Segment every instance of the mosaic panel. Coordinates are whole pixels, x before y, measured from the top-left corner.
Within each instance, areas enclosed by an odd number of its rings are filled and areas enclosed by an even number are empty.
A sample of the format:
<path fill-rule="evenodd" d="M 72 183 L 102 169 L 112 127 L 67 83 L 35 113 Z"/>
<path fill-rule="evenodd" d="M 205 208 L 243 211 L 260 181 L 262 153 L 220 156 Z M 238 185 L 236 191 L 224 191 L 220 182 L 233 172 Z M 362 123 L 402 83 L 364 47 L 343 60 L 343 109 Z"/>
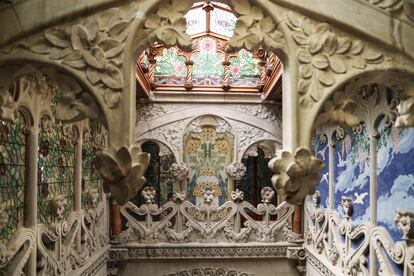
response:
<path fill-rule="evenodd" d="M 72 210 L 73 198 L 74 168 L 74 146 L 72 141 L 63 135 L 63 127 L 61 123 L 58 123 L 48 132 L 41 130 L 39 134 L 39 152 L 38 175 L 38 221 L 45 224 L 50 223 L 52 218 L 51 215 L 51 201 L 55 195 L 62 195 L 66 197 L 67 201 L 67 205 L 65 209 L 65 217 Z"/>
<path fill-rule="evenodd" d="M 196 79 L 200 78 L 209 79 L 222 79 L 224 74 L 224 67 L 222 63 L 225 57 L 219 52 L 218 52 L 216 40 L 210 37 L 206 37 L 198 41 L 200 51 L 193 54 L 192 59 L 194 61 L 193 70 L 193 78 Z"/>
<path fill-rule="evenodd" d="M 253 55 L 249 52 L 245 50 L 241 50 L 236 57 L 230 61 L 230 78 L 232 81 L 232 85 L 243 86 L 249 86 L 253 83 L 258 83 L 260 75 L 258 61 L 258 59 L 253 58 Z"/>
<path fill-rule="evenodd" d="M 215 127 L 209 126 L 202 127 L 201 133 L 195 133 L 191 132 L 186 135 L 185 139 L 184 156 L 184 160 L 189 166 L 190 172 L 189 177 L 189 182 L 187 186 L 188 199 L 198 206 L 203 200 L 203 193 L 205 189 L 211 189 L 215 197 L 214 202 L 217 204 L 222 204 L 227 200 L 228 192 L 228 186 L 229 180 L 226 172 L 226 168 L 232 161 L 233 156 L 234 138 L 232 134 L 228 133 L 217 133 Z"/>
<path fill-rule="evenodd" d="M 177 52 L 177 48 L 167 48 L 169 49 L 164 49 L 162 54 L 156 57 L 157 62 L 156 63 L 155 76 L 164 76 L 179 77 L 183 77 L 186 75 L 186 71 L 185 58 L 181 56 L 179 56 Z"/>
<path fill-rule="evenodd" d="M 19 119 L 16 123 L 12 123 L 0 121 L 0 205 L 7 215 L 7 223 L 0 231 L 0 244 L 6 244 L 11 238 L 18 225 L 23 221 L 24 201 L 25 169 L 26 138 L 22 131 L 23 123 Z M 5 218 L 1 217 L 2 221 Z"/>

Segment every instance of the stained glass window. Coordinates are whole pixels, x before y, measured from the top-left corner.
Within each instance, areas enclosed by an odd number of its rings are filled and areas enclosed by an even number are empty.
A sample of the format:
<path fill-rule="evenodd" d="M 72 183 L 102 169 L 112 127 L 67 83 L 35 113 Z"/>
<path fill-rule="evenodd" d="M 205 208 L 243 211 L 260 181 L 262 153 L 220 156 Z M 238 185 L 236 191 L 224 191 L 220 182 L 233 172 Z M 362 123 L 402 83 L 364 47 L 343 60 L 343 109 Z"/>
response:
<path fill-rule="evenodd" d="M 162 55 L 156 57 L 157 62 L 156 65 L 155 75 L 156 81 L 159 84 L 180 85 L 184 84 L 186 74 L 187 70 L 185 63 L 185 58 L 178 55 L 176 48 L 170 48 L 168 49 L 164 49 Z"/>
<path fill-rule="evenodd" d="M 190 35 L 201 33 L 206 31 L 207 24 L 206 23 L 206 12 L 201 8 L 196 8 L 198 9 L 193 9 L 188 12 L 185 16 L 187 24 L 186 25 L 186 32 Z"/>
<path fill-rule="evenodd" d="M 97 144 L 95 139 L 98 129 L 98 123 L 92 120 L 89 124 L 90 133 L 84 136 L 82 147 L 82 193 L 81 197 L 82 203 L 82 208 L 87 209 L 88 207 L 88 192 L 92 189 L 97 189 L 98 193 L 101 194 L 103 184 L 102 179 L 99 173 L 96 169 L 93 161 L 96 155 L 97 149 Z"/>
<path fill-rule="evenodd" d="M 57 123 L 57 125 L 48 132 L 41 130 L 39 133 L 39 152 L 38 175 L 38 220 L 42 223 L 46 224 L 51 222 L 51 212 L 52 210 L 51 201 L 55 195 L 62 195 L 66 197 L 67 203 L 65 207 L 65 216 L 67 216 L 72 209 L 73 199 L 74 167 L 74 146 L 71 140 L 64 136 L 63 131 L 63 126 L 61 123 Z"/>
<path fill-rule="evenodd" d="M 250 85 L 254 86 L 258 84 L 260 74 L 259 67 L 257 59 L 253 58 L 253 55 L 249 52 L 243 49 L 238 53 L 237 57 L 230 61 L 230 77 L 232 81 L 232 86 L 250 86 Z"/>
<path fill-rule="evenodd" d="M 25 167 L 25 162 L 26 140 L 22 130 L 23 125 L 22 120 L 18 120 L 16 123 L 12 123 L 0 121 L 0 204 L 7 215 L 7 222 L 0 232 L 0 245 L 4 245 L 10 240 L 19 223 L 21 223 L 23 218 L 24 202 Z"/>
<path fill-rule="evenodd" d="M 233 37 L 234 31 L 236 24 L 237 19 L 233 13 L 225 11 L 219 8 L 216 8 L 211 11 L 210 30 L 215 33 L 229 37 Z"/>
<path fill-rule="evenodd" d="M 217 45 L 216 40 L 210 37 L 206 37 L 199 40 L 199 47 L 200 51 L 195 53 L 192 58 L 194 62 L 193 71 L 193 80 L 196 85 L 221 85 L 224 72 L 224 67 L 222 63 L 224 59 L 224 57 L 221 53 L 217 52 Z"/>

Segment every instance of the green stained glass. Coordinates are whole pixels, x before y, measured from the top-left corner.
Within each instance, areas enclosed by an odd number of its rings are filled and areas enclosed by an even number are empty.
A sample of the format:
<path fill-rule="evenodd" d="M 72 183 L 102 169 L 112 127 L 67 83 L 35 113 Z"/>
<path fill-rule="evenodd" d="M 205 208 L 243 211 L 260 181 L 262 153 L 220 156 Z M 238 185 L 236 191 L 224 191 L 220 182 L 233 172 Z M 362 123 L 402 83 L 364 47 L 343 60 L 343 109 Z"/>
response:
<path fill-rule="evenodd" d="M 186 71 L 185 58 L 178 55 L 176 48 L 171 48 L 167 49 L 164 49 L 163 54 L 157 57 L 157 61 L 156 65 L 155 76 L 172 76 L 183 77 L 186 75 Z"/>
<path fill-rule="evenodd" d="M 5 245 L 11 238 L 19 223 L 22 223 L 23 218 L 24 204 L 25 166 L 26 139 L 22 131 L 23 123 L 20 119 L 15 123 L 0 121 L 0 204 L 7 215 L 7 223 L 0 231 L 0 245 Z"/>
<path fill-rule="evenodd" d="M 57 122 L 55 127 L 54 127 L 48 132 L 41 130 L 39 133 L 39 152 L 38 175 L 38 218 L 39 222 L 46 224 L 51 222 L 52 219 L 51 214 L 52 209 L 51 202 L 54 196 L 58 195 L 62 195 L 66 197 L 67 203 L 65 207 L 65 217 L 69 214 L 72 209 L 73 199 L 74 167 L 74 145 L 72 141 L 63 135 L 63 125 Z"/>
<path fill-rule="evenodd" d="M 251 53 L 243 49 L 238 53 L 237 57 L 230 61 L 230 77 L 233 86 L 247 86 L 251 85 L 253 86 L 258 84 L 260 76 L 260 71 L 258 63 L 259 60 L 254 58 Z"/>
<path fill-rule="evenodd" d="M 97 145 L 95 139 L 99 126 L 97 122 L 91 121 L 89 126 L 90 130 L 90 134 L 85 135 L 83 142 L 82 153 L 82 193 L 81 197 L 82 203 L 82 207 L 87 210 L 88 204 L 88 192 L 92 189 L 97 189 L 99 194 L 101 193 L 102 189 L 103 182 L 101 177 L 99 173 L 96 169 L 93 162 L 97 151 Z"/>
<path fill-rule="evenodd" d="M 220 53 L 217 52 L 217 43 L 213 38 L 209 37 L 205 37 L 199 41 L 199 47 L 200 51 L 194 54 L 192 58 L 194 62 L 193 69 L 193 77 L 196 81 L 198 78 L 217 79 L 222 79 L 224 72 L 224 67 L 222 63 L 225 57 Z"/>

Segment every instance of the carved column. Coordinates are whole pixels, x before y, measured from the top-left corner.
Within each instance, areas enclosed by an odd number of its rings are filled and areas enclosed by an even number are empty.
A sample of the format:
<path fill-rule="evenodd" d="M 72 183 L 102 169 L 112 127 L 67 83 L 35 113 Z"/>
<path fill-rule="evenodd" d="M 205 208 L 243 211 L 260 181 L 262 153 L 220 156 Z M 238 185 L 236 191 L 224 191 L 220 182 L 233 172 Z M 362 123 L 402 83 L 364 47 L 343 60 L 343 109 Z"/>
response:
<path fill-rule="evenodd" d="M 259 49 L 259 50 L 257 53 L 257 54 L 260 59 L 259 64 L 258 62 L 260 75 L 258 87 L 259 91 L 262 91 L 264 87 L 267 75 L 266 74 L 266 53 L 264 49 Z"/>
<path fill-rule="evenodd" d="M 27 228 L 35 229 L 37 224 L 37 199 L 38 177 L 38 134 L 39 130 L 37 126 L 26 128 L 27 146 L 26 160 L 27 164 L 27 182 L 25 188 L 25 196 L 24 219 L 24 223 Z M 26 268 L 26 275 L 36 275 L 37 254 L 37 250 L 33 250 L 30 255 Z"/>
<path fill-rule="evenodd" d="M 156 60 L 155 58 L 158 52 L 158 49 L 154 47 L 151 47 L 149 52 L 148 55 L 149 68 L 148 77 L 151 88 L 151 89 L 155 89 L 156 88 L 155 75 L 156 64 Z"/>
<path fill-rule="evenodd" d="M 223 90 L 227 91 L 229 90 L 231 86 L 230 81 L 230 60 L 229 62 L 228 58 L 226 54 L 225 60 L 222 63 L 224 67 L 224 72 L 223 83 L 223 87 L 222 85 Z"/>
<path fill-rule="evenodd" d="M 75 145 L 74 170 L 74 211 L 81 213 L 82 209 L 81 203 L 82 183 L 82 158 L 83 136 L 83 131 L 81 126 L 78 127 L 78 132 L 76 136 Z M 75 245 L 78 252 L 80 252 L 81 248 L 81 229 L 80 227 L 77 233 Z M 82 217 L 82 214 L 79 215 Z"/>
<path fill-rule="evenodd" d="M 186 76 L 185 86 L 186 90 L 190 90 L 194 88 L 192 77 L 193 66 L 194 62 L 191 60 L 186 60 L 185 64 L 187 69 Z"/>
<path fill-rule="evenodd" d="M 296 205 L 295 208 L 293 215 L 292 230 L 295 233 L 301 235 L 302 233 L 302 210 L 303 204 L 299 204 L 301 205 Z"/>

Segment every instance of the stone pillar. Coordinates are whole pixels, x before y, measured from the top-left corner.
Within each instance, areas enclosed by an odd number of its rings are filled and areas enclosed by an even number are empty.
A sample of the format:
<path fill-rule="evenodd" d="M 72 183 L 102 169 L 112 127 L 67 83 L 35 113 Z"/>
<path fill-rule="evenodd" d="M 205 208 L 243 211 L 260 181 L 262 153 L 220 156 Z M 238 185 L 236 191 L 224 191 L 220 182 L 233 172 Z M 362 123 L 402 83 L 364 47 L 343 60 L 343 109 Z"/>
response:
<path fill-rule="evenodd" d="M 302 206 L 304 205 L 300 204 L 302 205 L 296 205 L 295 208 L 293 215 L 292 230 L 294 233 L 298 234 L 302 234 Z"/>
<path fill-rule="evenodd" d="M 24 223 L 25 227 L 33 229 L 36 231 L 37 219 L 37 200 L 38 178 L 38 127 L 33 127 L 27 130 L 27 154 L 26 152 L 27 160 L 27 182 L 25 188 L 25 196 L 24 219 Z M 36 276 L 37 252 L 35 248 L 31 253 L 28 261 L 26 267 L 26 274 L 29 276 Z"/>
<path fill-rule="evenodd" d="M 83 138 L 82 131 L 80 127 L 78 134 L 78 136 L 75 142 L 75 149 L 74 172 L 74 211 L 79 212 L 82 220 L 84 215 L 81 213 L 82 209 L 81 203 L 82 183 L 82 156 Z M 81 248 L 81 229 L 80 227 L 76 236 L 75 246 L 77 251 L 80 252 Z"/>
<path fill-rule="evenodd" d="M 370 138 L 370 188 L 369 192 L 370 200 L 370 225 L 372 230 L 377 224 L 377 189 L 378 191 L 377 182 L 377 151 L 378 135 L 371 135 Z M 370 274 L 371 276 L 377 275 L 377 257 L 375 252 L 374 243 L 370 242 L 369 250 L 370 254 L 370 262 L 369 260 Z"/>

